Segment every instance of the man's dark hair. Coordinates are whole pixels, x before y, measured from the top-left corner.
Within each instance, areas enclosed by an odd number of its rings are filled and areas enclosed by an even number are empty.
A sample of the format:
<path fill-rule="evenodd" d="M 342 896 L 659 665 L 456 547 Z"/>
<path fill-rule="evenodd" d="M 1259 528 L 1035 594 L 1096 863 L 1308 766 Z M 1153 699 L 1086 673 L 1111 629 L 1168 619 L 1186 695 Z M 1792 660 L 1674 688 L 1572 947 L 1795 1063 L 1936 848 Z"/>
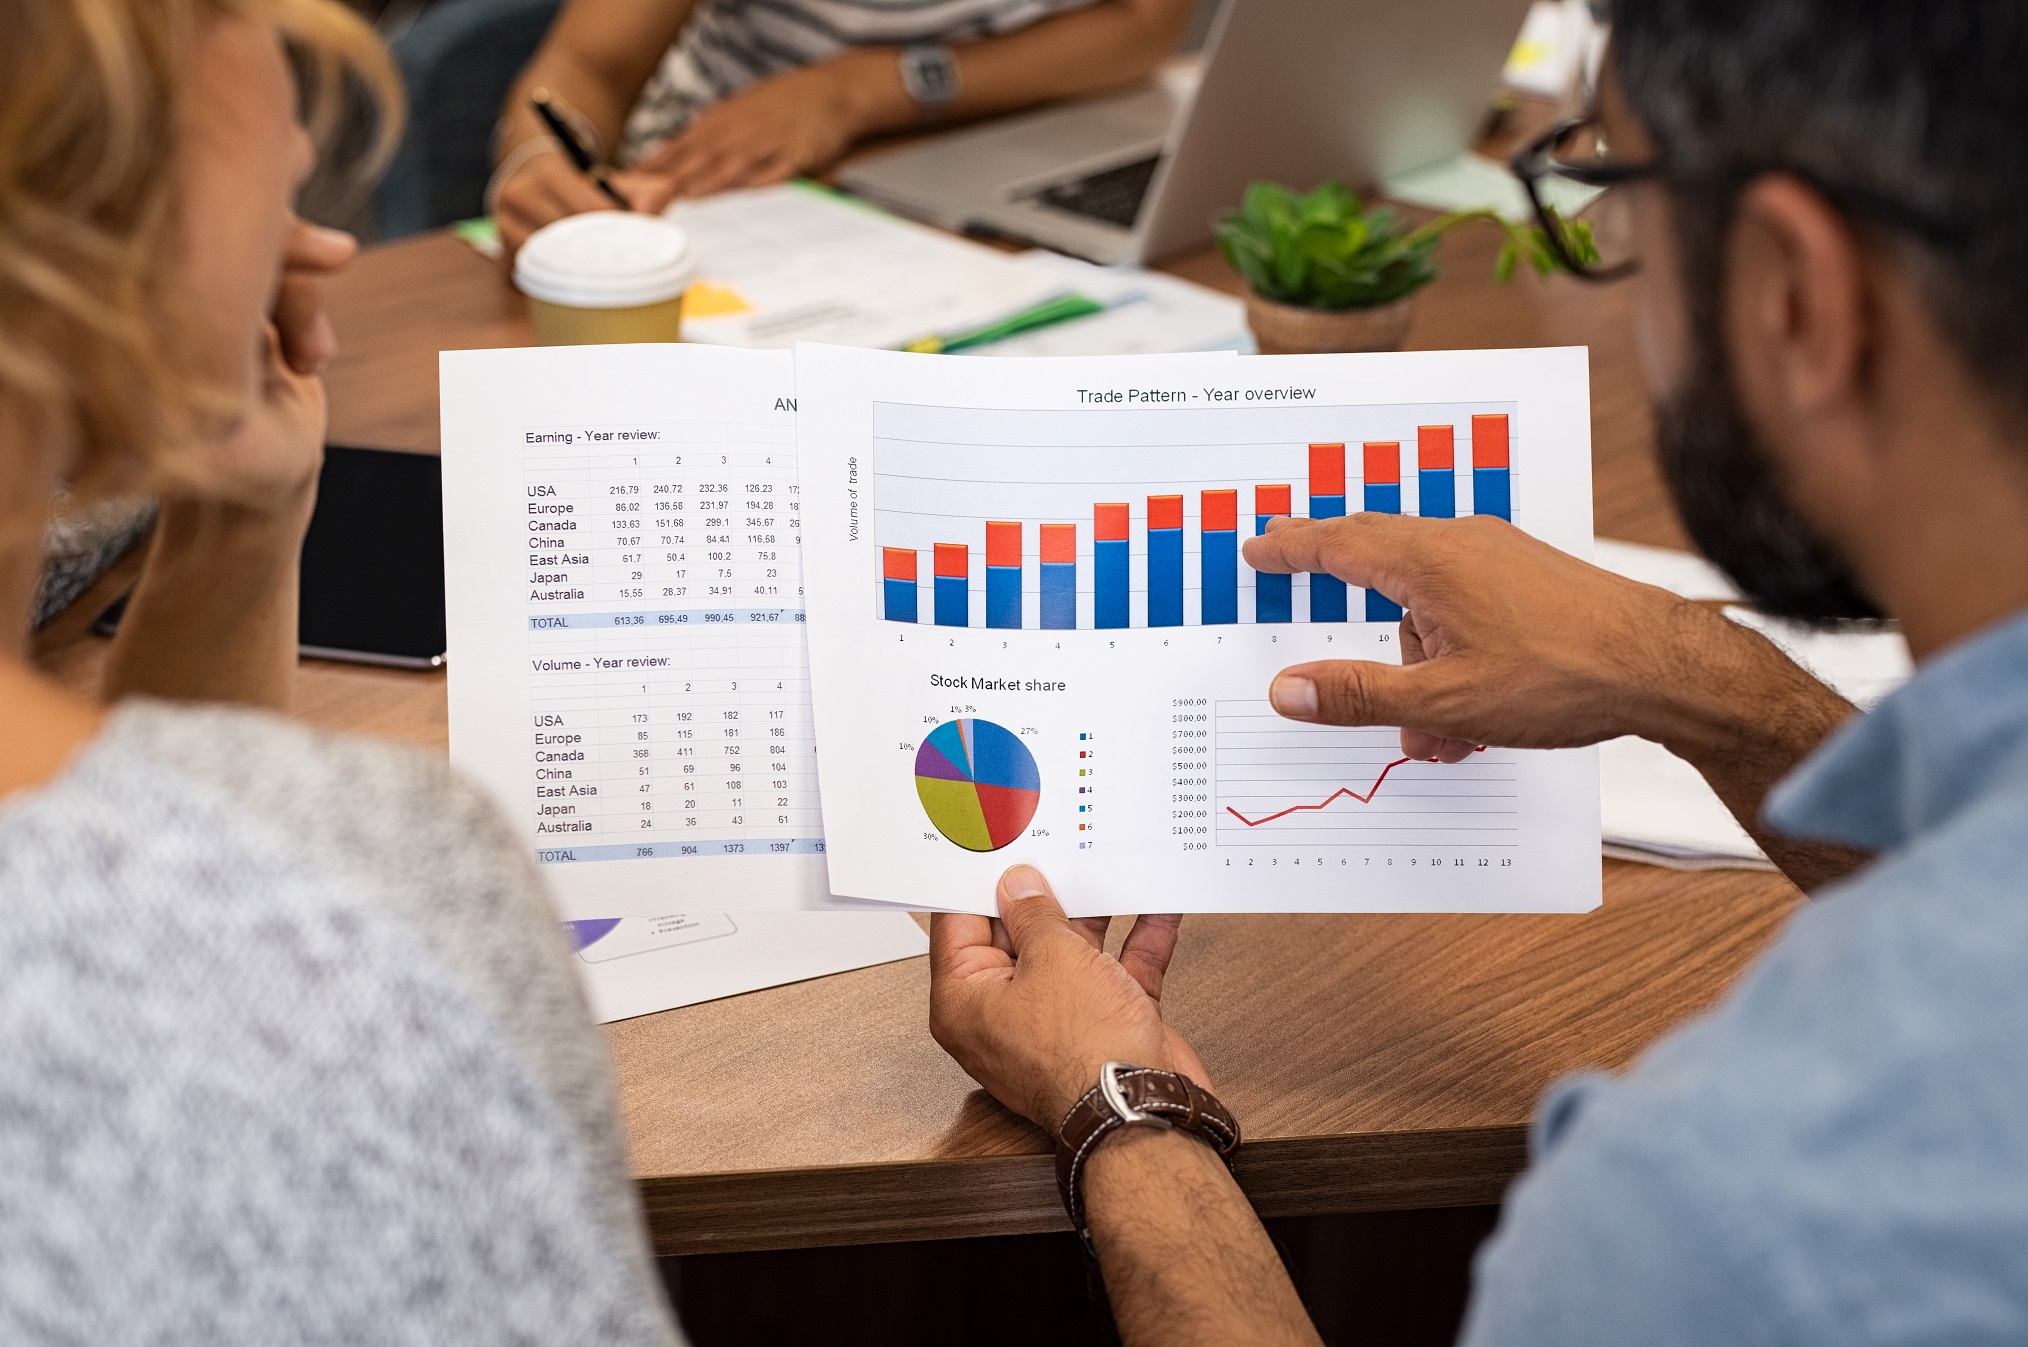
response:
<path fill-rule="evenodd" d="M 1783 167 L 1814 183 L 1858 225 L 1885 241 L 1900 240 L 1936 320 L 1977 377 L 2016 412 L 2028 410 L 2028 4 L 2018 0 L 1614 0 L 1615 67 L 1627 102 L 1675 171 L 1678 214 L 1692 252 L 1720 244 L 1743 170 Z"/>

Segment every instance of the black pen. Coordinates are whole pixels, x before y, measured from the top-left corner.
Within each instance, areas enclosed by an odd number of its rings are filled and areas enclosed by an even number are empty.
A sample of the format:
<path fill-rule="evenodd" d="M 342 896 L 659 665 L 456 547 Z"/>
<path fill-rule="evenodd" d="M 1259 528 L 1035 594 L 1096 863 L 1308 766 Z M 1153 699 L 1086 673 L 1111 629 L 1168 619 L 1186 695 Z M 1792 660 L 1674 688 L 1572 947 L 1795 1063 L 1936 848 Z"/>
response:
<path fill-rule="evenodd" d="M 547 89 L 536 89 L 531 96 L 531 102 L 536 112 L 561 144 L 568 158 L 579 171 L 593 180 L 603 193 L 624 210 L 632 210 L 632 204 L 619 193 L 609 180 L 606 168 L 597 162 L 581 142 L 569 124 L 557 111 Z"/>

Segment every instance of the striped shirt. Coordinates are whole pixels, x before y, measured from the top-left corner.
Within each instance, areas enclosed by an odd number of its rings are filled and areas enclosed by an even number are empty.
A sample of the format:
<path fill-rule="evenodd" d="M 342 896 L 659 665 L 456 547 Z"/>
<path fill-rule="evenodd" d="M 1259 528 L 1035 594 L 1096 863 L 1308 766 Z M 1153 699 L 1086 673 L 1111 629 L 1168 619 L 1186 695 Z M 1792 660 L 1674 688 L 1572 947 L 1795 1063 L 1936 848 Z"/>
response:
<path fill-rule="evenodd" d="M 685 126 L 700 109 L 761 80 L 821 62 L 855 46 L 902 46 L 922 42 L 964 43 L 1011 32 L 1062 11 L 1083 7 L 1092 0 L 702 0 L 646 85 L 625 123 L 619 159 L 632 165 Z"/>

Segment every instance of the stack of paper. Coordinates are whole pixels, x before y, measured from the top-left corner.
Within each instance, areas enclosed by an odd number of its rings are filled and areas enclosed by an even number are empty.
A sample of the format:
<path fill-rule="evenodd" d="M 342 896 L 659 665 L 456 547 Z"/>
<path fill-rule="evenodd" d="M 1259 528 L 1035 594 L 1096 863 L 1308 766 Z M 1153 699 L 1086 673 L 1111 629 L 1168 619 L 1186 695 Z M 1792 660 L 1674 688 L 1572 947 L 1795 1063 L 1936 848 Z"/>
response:
<path fill-rule="evenodd" d="M 1602 846 L 1607 855 L 1681 869 L 1734 868 L 1773 869 L 1765 854 L 1690 764 L 1650 741 L 1628 737 L 1601 745 Z M 1908 678 L 1912 668 L 1905 643 L 1897 631 L 1828 632 L 1769 618 L 1737 606 L 1726 608 L 1727 616 L 1764 634 L 1792 658 L 1861 707 L 1869 708 Z M 1607 569 L 1695 600 L 1732 601 L 1740 596 L 1717 569 L 1695 555 L 1598 538 L 1595 559 Z"/>
<path fill-rule="evenodd" d="M 596 1022 L 604 1023 L 925 954 L 928 939 L 910 915 L 889 911 L 861 913 L 743 912 L 579 920 L 565 923 Z"/>
<path fill-rule="evenodd" d="M 908 221 L 812 184 L 795 183 L 677 202 L 666 213 L 687 230 L 700 266 L 700 280 L 687 295 L 684 326 L 686 340 L 751 348 L 785 349 L 804 339 L 896 350 L 926 337 L 985 326 L 1061 294 L 1061 281 L 1020 265 L 1014 257 Z"/>
<path fill-rule="evenodd" d="M 1588 0 L 1534 0 L 1502 74 L 1502 82 L 1515 89 L 1552 98 L 1562 98 L 1570 92 L 1581 71 L 1594 78 L 1607 32 L 1593 17 Z"/>
<path fill-rule="evenodd" d="M 1135 268 L 1103 268 L 1041 250 L 1017 256 L 950 235 L 806 182 L 675 203 L 666 214 L 689 230 L 701 275 L 686 297 L 684 332 L 689 341 L 761 349 L 787 348 L 803 340 L 880 349 L 963 349 L 989 355 L 1094 355 L 1241 349 L 1251 345 L 1240 301 L 1180 279 Z M 1022 330 L 1006 339 L 982 343 L 980 336 L 1004 325 Z"/>
<path fill-rule="evenodd" d="M 1102 311 L 971 349 L 970 354 L 993 356 L 1131 355 L 1202 351 L 1252 352 L 1255 344 L 1246 322 L 1244 302 L 1235 297 L 1169 275 L 1134 267 L 1104 267 L 1040 249 L 1019 256 L 1018 263 L 1060 288 L 1093 299 Z"/>
<path fill-rule="evenodd" d="M 1798 663 L 1862 709 L 1869 710 L 1910 678 L 1913 668 L 1906 641 L 1893 626 L 1849 631 L 1825 631 L 1804 624 L 1767 617 L 1746 608 L 1727 608 L 1727 616 L 1767 637 Z"/>
<path fill-rule="evenodd" d="M 1698 601 L 1738 602 L 1742 596 L 1717 567 L 1696 554 L 1599 537 L 1594 540 L 1594 561 L 1598 566 L 1621 576 L 1665 589 L 1680 597 Z"/>

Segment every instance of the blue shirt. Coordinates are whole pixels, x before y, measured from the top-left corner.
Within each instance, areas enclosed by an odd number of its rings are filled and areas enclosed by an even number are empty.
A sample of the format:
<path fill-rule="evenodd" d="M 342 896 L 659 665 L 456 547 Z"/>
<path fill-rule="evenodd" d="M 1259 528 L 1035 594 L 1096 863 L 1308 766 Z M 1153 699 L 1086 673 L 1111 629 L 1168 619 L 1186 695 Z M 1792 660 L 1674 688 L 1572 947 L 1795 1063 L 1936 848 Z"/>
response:
<path fill-rule="evenodd" d="M 1842 841 L 1879 851 L 1875 864 L 1809 903 L 1721 1006 L 1661 1041 L 1625 1076 L 1584 1075 L 1561 1083 L 1547 1096 L 1533 1127 L 1534 1166 L 1512 1189 L 1500 1228 L 1481 1253 L 1463 1341 L 1474 1347 L 1580 1347 L 1584 1344 L 2028 1344 L 2028 614 L 2006 621 L 1932 659 L 1910 683 L 1834 736 L 1770 796 L 1768 822 L 1790 835 Z"/>

